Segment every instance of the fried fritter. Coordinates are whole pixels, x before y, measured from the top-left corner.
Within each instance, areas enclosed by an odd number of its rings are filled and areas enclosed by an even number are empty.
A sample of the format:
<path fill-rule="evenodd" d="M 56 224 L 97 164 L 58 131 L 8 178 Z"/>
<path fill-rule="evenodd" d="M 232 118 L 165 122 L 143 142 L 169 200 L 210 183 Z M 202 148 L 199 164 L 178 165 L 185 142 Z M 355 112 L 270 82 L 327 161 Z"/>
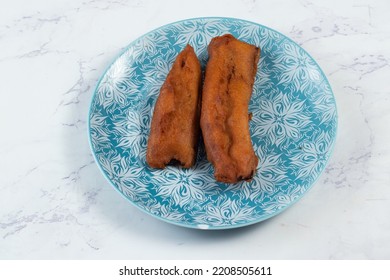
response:
<path fill-rule="evenodd" d="M 188 168 L 195 164 L 199 134 L 200 103 L 201 71 L 201 67 L 198 59 L 192 47 L 188 44 L 185 49 L 178 55 L 164 83 L 161 88 L 154 110 L 148 142 L 146 160 L 149 165 L 154 168 L 164 168 L 170 164 L 179 165 Z"/>
<path fill-rule="evenodd" d="M 258 164 L 258 159 L 254 152 L 251 141 L 249 129 L 249 118 L 248 107 L 251 96 L 260 54 L 260 48 L 238 40 L 231 35 L 227 34 L 212 39 L 208 47 L 209 59 L 206 68 L 206 73 L 202 96 L 202 106 L 200 123 L 208 160 L 212 163 L 214 167 L 216 180 L 221 182 L 234 183 L 239 181 L 252 179 Z"/>

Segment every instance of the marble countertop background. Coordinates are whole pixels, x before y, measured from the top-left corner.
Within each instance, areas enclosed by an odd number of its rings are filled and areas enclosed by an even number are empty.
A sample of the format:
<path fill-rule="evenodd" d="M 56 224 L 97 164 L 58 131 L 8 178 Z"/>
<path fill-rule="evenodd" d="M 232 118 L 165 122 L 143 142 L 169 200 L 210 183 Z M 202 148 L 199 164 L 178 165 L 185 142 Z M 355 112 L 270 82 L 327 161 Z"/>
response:
<path fill-rule="evenodd" d="M 90 0 L 80 1 L 14 0 L 2 5 L 0 19 L 0 259 L 204 259 L 390 259 L 390 98 L 390 40 L 389 1 L 348 0 L 310 1 L 303 0 L 283 1 L 242 0 L 238 1 L 214 1 Z M 246 19 L 274 28 L 297 42 L 313 56 L 329 79 L 337 101 L 339 117 L 338 137 L 333 155 L 326 169 L 314 187 L 295 205 L 276 217 L 250 227 L 225 231 L 204 231 L 182 228 L 162 222 L 145 214 L 131 205 L 116 192 L 102 176 L 92 157 L 87 138 L 87 121 L 89 105 L 96 82 L 106 68 L 127 44 L 146 32 L 165 24 L 183 19 L 202 16 L 222 16 Z"/>

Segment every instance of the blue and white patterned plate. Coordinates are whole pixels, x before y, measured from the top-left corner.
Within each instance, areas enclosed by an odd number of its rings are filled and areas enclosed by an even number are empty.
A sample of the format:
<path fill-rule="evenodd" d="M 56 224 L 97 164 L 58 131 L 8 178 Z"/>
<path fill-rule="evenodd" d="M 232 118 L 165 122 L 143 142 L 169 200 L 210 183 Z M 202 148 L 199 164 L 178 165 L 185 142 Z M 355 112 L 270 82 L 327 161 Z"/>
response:
<path fill-rule="evenodd" d="M 244 226 L 265 220 L 281 212 L 298 200 L 311 187 L 325 167 L 330 156 L 335 140 L 337 121 L 336 105 L 329 83 L 318 65 L 301 47 L 285 36 L 267 27 L 243 20 L 228 18 L 195 18 L 169 24 L 148 33 L 130 44 L 108 69 L 98 83 L 91 104 L 89 119 L 89 130 L 90 142 L 96 162 L 109 182 L 132 203 L 149 214 L 168 222 L 187 227 L 206 229 L 224 229 Z M 145 162 L 147 141 L 153 108 L 160 89 L 177 55 L 188 43 L 193 46 L 204 67 L 207 60 L 207 46 L 212 38 L 229 32 L 241 40 L 261 47 L 261 57 L 249 109 L 253 114 L 250 128 L 254 149 L 260 160 L 257 172 L 252 181 L 233 184 L 216 183 L 213 176 L 213 167 L 206 159 L 203 147 L 200 148 L 196 165 L 189 170 L 171 166 L 163 170 L 152 169 Z"/>

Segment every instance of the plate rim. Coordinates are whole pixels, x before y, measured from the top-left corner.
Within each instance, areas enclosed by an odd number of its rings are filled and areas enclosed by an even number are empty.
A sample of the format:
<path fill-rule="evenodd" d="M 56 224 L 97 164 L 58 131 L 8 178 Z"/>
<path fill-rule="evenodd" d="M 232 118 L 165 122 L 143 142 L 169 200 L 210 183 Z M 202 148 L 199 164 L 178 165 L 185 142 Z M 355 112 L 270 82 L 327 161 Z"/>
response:
<path fill-rule="evenodd" d="M 318 63 L 307 51 L 296 42 L 289 37 L 278 31 L 265 25 L 255 22 L 249 20 L 231 17 L 208 16 L 206 17 L 200 17 L 188 18 L 179 20 L 165 24 L 153 29 L 134 39 L 121 50 L 108 65 L 99 77 L 94 88 L 89 105 L 87 124 L 87 130 L 89 146 L 94 160 L 103 176 L 114 189 L 125 199 L 138 209 L 150 216 L 166 223 L 186 228 L 205 230 L 222 230 L 238 228 L 249 226 L 262 222 L 278 215 L 294 205 L 306 195 L 317 182 L 322 175 L 328 165 L 333 154 L 338 134 L 338 112 L 336 99 L 334 93 L 327 77 Z M 214 20 L 212 19 L 218 20 L 239 21 L 244 22 L 270 30 L 280 35 L 285 39 L 297 46 L 314 62 L 325 82 L 329 86 L 329 90 L 332 95 L 334 101 L 335 113 L 334 119 L 335 121 L 334 127 L 335 133 L 330 147 L 329 148 L 329 155 L 325 162 L 323 169 L 319 172 L 317 176 L 307 187 L 307 188 L 303 194 L 283 208 L 277 210 L 271 214 L 265 215 L 258 219 L 244 223 L 229 225 L 218 226 L 212 225 L 206 225 L 190 223 L 191 224 L 182 223 L 159 216 L 146 210 L 133 201 L 117 188 L 110 179 L 101 165 L 93 148 L 91 130 L 91 122 L 92 106 L 97 94 L 97 92 L 102 80 L 115 62 L 122 56 L 138 41 L 152 33 L 165 27 L 187 21 L 206 20 Z"/>

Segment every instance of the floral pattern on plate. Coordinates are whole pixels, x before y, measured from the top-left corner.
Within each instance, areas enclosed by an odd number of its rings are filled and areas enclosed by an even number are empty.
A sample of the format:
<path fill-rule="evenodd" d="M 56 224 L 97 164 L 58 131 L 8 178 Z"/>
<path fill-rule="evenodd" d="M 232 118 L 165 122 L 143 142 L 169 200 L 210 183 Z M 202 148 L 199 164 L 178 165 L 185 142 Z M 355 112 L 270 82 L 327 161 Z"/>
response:
<path fill-rule="evenodd" d="M 205 229 L 224 229 L 244 226 L 265 220 L 279 213 L 302 197 L 323 171 L 330 156 L 335 140 L 337 125 L 337 116 L 335 100 L 327 79 L 315 61 L 298 45 L 278 32 L 261 25 L 242 20 L 229 18 L 196 18 L 169 24 L 148 33 L 130 44 L 108 69 L 98 83 L 91 103 L 89 121 L 89 132 L 91 147 L 96 161 L 107 179 L 119 192 L 135 205 L 155 217 L 182 226 Z M 257 172 L 252 181 L 233 184 L 218 183 L 214 179 L 212 166 L 206 159 L 204 147 L 200 145 L 196 165 L 192 168 L 169 167 L 163 170 L 152 169 L 145 162 L 147 141 L 154 105 L 160 89 L 178 53 L 189 43 L 194 47 L 203 67 L 207 60 L 207 46 L 212 38 L 227 33 L 247 42 L 261 47 L 261 57 L 249 109 L 253 116 L 250 126 L 252 140 L 255 151 L 260 160 Z"/>

